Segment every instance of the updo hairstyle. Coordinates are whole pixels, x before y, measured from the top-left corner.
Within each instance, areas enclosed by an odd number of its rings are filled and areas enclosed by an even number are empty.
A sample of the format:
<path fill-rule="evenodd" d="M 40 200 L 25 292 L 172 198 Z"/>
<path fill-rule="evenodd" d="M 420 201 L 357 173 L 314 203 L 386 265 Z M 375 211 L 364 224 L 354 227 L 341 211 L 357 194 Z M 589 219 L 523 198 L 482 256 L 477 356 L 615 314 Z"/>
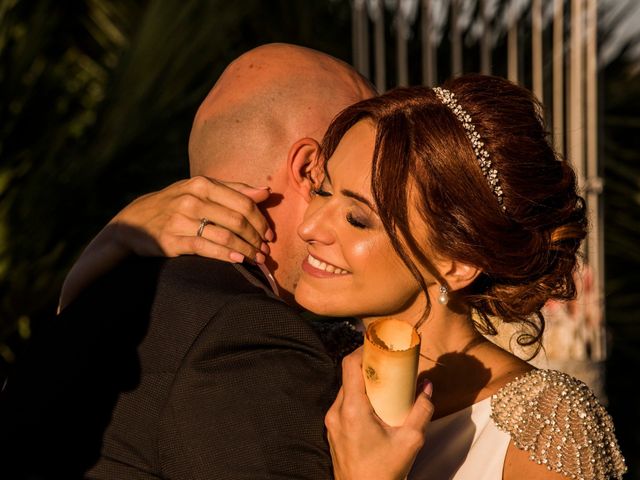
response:
<path fill-rule="evenodd" d="M 574 274 L 580 244 L 586 235 L 585 201 L 578 195 L 574 170 L 553 151 L 541 117 L 542 107 L 529 91 L 502 78 L 470 74 L 450 81 L 443 87 L 454 93 L 459 104 L 469 115 L 498 174 L 503 192 L 504 210 L 483 175 L 471 143 L 459 119 L 436 95 L 433 89 L 424 87 L 399 88 L 348 107 L 335 118 L 324 137 L 322 149 L 326 159 L 332 155 L 343 135 L 358 121 L 368 118 L 376 127 L 371 189 L 378 213 L 395 250 L 425 290 L 426 286 L 415 262 L 439 276 L 428 258 L 434 254 L 478 267 L 482 272 L 469 287 L 453 293 L 456 300 L 466 303 L 475 311 L 476 327 L 485 335 L 497 334 L 493 319 L 520 324 L 519 345 L 538 345 L 544 329 L 543 306 L 550 299 L 567 300 L 575 298 Z M 409 223 L 409 209 L 416 209 L 424 223 L 419 229 Z M 422 233 L 418 239 L 417 232 L 428 231 L 426 244 Z M 431 309 L 429 300 L 425 318 Z"/>

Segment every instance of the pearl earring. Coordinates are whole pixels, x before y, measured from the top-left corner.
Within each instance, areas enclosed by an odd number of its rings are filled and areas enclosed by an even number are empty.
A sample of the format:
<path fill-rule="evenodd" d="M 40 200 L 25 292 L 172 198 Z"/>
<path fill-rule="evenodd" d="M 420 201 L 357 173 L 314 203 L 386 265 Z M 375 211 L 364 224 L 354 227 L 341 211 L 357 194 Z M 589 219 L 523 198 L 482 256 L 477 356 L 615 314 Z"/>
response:
<path fill-rule="evenodd" d="M 445 285 L 441 285 L 440 288 L 440 294 L 438 297 L 438 302 L 443 305 L 447 304 L 449 300 L 447 287 Z"/>

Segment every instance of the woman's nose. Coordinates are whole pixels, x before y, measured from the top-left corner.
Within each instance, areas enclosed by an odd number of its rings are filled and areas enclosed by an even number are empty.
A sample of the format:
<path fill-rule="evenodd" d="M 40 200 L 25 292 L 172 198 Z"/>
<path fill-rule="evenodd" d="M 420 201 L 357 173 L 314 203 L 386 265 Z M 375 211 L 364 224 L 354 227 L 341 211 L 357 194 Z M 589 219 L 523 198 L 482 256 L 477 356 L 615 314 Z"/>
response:
<path fill-rule="evenodd" d="M 298 234 L 302 240 L 308 243 L 317 243 L 330 244 L 333 240 L 333 235 L 329 217 L 329 213 L 330 209 L 325 205 L 314 205 L 315 202 L 320 203 L 319 199 L 310 203 L 302 223 L 298 226 Z"/>

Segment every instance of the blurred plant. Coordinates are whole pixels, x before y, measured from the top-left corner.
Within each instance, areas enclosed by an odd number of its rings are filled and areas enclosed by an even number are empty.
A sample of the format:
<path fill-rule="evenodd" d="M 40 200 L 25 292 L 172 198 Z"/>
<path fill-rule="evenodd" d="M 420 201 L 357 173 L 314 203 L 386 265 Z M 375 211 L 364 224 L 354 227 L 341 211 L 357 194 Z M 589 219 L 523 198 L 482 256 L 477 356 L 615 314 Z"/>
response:
<path fill-rule="evenodd" d="M 0 378 L 38 324 L 53 316 L 60 286 L 66 271 L 83 246 L 116 211 L 134 197 L 188 175 L 186 145 L 195 109 L 226 64 L 245 50 L 266 42 L 287 41 L 325 50 L 345 59 L 349 54 L 349 44 L 340 40 L 349 37 L 349 3 L 315 0 L 303 2 L 246 0 L 237 3 L 224 0 L 181 1 L 177 0 L 71 0 L 67 2 L 0 0 L 0 213 Z"/>
<path fill-rule="evenodd" d="M 350 50 L 350 3 L 346 0 L 244 0 L 236 3 L 225 0 L 31 0 L 0 0 L 0 380 L 37 326 L 53 316 L 62 279 L 83 246 L 116 211 L 134 197 L 187 175 L 186 143 L 194 111 L 225 65 L 242 52 L 263 42 L 286 41 L 310 46 L 349 60 Z M 633 0 L 600 0 L 601 10 L 610 12 L 601 27 L 601 53 L 606 53 L 601 79 L 604 108 L 603 136 L 605 189 L 606 296 L 607 322 L 614 338 L 608 370 L 610 408 L 616 420 L 624 452 L 628 456 L 640 450 L 637 432 L 640 414 L 628 392 L 635 391 L 629 365 L 640 366 L 638 312 L 640 308 L 640 207 L 640 92 L 637 27 L 633 25 L 639 5 Z M 493 16 L 492 29 L 496 38 L 504 35 L 509 15 L 528 15 L 528 1 L 488 1 Z M 478 2 L 464 1 L 467 29 L 465 70 L 477 70 Z M 503 50 L 494 52 L 494 70 L 506 74 Z M 418 79 L 420 62 L 411 62 L 411 77 Z M 446 40 L 442 43 L 441 62 L 450 58 Z M 638 459 L 628 475 L 640 479 Z M 409 52 L 418 55 L 419 39 L 416 35 Z M 444 19 L 437 38 L 446 38 L 447 23 Z M 437 1 L 443 15 L 450 0 Z M 386 62 L 392 67 L 394 58 L 391 48 Z M 392 15 L 386 15 L 390 28 Z"/>

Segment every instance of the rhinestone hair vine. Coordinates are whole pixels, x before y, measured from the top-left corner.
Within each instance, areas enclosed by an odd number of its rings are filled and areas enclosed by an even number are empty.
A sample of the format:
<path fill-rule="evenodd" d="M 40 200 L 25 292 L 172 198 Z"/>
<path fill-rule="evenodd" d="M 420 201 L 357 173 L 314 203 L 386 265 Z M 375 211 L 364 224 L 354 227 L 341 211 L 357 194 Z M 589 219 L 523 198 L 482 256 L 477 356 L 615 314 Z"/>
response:
<path fill-rule="evenodd" d="M 497 198 L 499 204 L 502 210 L 506 211 L 503 201 L 503 193 L 498 176 L 498 171 L 492 167 L 492 163 L 489 154 L 484 148 L 484 143 L 475 128 L 470 115 L 461 107 L 457 101 L 453 92 L 439 87 L 432 88 L 439 100 L 451 110 L 463 126 L 466 135 L 471 142 L 476 157 L 482 172 L 492 192 Z"/>

